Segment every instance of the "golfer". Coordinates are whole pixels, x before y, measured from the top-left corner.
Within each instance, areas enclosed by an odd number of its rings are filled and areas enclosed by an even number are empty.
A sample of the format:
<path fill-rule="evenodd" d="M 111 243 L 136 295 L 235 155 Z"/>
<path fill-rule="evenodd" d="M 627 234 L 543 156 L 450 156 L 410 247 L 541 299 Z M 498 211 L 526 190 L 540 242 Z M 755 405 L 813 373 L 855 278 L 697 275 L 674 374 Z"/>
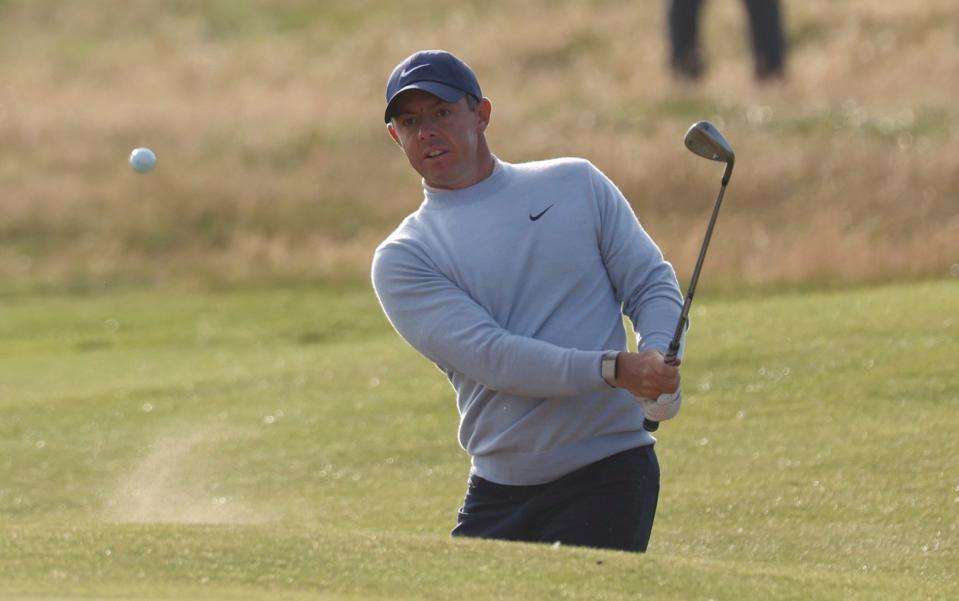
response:
<path fill-rule="evenodd" d="M 385 119 L 388 131 L 422 179 L 423 203 L 376 249 L 372 267 L 373 285 L 384 311 L 399 334 L 446 374 L 457 394 L 460 443 L 472 458 L 465 501 L 451 535 L 646 551 L 659 494 L 659 468 L 652 435 L 643 428 L 644 415 L 658 422 L 675 416 L 680 404 L 678 368 L 663 361 L 681 311 L 682 296 L 674 273 L 615 185 L 588 161 L 571 157 L 512 165 L 491 154 L 485 135 L 493 111 L 472 70 L 450 52 L 419 51 L 397 65 L 387 81 Z M 639 353 L 628 352 L 622 314 L 629 316 L 639 336 Z"/>

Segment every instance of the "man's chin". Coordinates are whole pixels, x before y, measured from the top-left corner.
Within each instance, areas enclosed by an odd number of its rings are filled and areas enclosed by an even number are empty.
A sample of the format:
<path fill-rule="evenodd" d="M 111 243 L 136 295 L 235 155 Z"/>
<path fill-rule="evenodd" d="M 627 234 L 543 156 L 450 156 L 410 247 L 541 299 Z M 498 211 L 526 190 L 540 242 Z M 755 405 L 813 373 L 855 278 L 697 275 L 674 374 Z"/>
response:
<path fill-rule="evenodd" d="M 463 186 L 458 186 L 451 182 L 444 181 L 440 181 L 428 178 L 424 178 L 426 183 L 429 187 L 437 189 L 450 190 L 456 189 Z"/>
<path fill-rule="evenodd" d="M 429 187 L 444 189 L 457 189 L 465 186 L 459 184 L 460 179 L 455 177 L 444 170 L 432 169 L 424 169 L 421 174 Z"/>

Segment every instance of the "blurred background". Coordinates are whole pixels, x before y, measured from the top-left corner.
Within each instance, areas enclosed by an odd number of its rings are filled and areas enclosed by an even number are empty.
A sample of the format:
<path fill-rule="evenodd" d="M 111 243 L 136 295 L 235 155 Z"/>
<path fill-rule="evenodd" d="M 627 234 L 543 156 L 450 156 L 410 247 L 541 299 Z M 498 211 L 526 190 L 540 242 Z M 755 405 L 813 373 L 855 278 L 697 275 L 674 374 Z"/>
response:
<path fill-rule="evenodd" d="M 959 79 L 959 1 L 795 0 L 781 4 L 787 58 L 781 76 L 757 80 L 744 5 L 740 0 L 710 0 L 703 5 L 699 33 L 703 70 L 698 78 L 678 75 L 670 67 L 666 0 L 495 0 L 451 2 L 359 0 L 0 0 L 0 289 L 84 289 L 120 286 L 365 282 L 374 246 L 420 203 L 419 179 L 387 135 L 381 118 L 386 77 L 395 64 L 418 48 L 447 48 L 471 64 L 494 108 L 489 140 L 498 157 L 515 162 L 558 156 L 586 156 L 615 180 L 685 281 L 696 257 L 723 168 L 686 152 L 681 139 L 690 123 L 705 117 L 718 125 L 737 152 L 737 164 L 707 263 L 706 287 L 745 284 L 763 287 L 872 283 L 886 280 L 959 277 Z M 126 163 L 131 148 L 150 146 L 159 158 L 155 172 L 136 175 Z"/>

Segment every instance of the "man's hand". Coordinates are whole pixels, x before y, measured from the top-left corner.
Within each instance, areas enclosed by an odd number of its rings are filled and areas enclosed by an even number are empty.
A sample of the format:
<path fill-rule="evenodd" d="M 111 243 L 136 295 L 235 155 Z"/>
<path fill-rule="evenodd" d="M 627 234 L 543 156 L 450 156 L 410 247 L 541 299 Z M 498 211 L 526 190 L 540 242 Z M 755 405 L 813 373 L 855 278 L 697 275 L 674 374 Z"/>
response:
<path fill-rule="evenodd" d="M 626 389 L 636 397 L 655 400 L 662 394 L 671 394 L 677 391 L 680 385 L 680 376 L 678 367 L 682 361 L 677 359 L 676 365 L 669 365 L 665 363 L 665 356 L 659 351 L 651 349 L 639 353 L 623 352 L 619 353 L 617 360 L 616 383 L 617 387 Z"/>

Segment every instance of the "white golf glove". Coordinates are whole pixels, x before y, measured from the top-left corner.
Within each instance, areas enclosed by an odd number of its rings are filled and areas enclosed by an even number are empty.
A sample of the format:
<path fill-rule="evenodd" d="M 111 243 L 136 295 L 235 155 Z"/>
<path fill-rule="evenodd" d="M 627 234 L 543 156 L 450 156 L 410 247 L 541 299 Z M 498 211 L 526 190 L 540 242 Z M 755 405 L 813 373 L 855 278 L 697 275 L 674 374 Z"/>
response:
<path fill-rule="evenodd" d="M 665 421 L 674 417 L 678 414 L 682 402 L 681 387 L 673 393 L 660 395 L 656 400 L 644 399 L 640 399 L 646 418 L 650 420 L 660 422 Z"/>

